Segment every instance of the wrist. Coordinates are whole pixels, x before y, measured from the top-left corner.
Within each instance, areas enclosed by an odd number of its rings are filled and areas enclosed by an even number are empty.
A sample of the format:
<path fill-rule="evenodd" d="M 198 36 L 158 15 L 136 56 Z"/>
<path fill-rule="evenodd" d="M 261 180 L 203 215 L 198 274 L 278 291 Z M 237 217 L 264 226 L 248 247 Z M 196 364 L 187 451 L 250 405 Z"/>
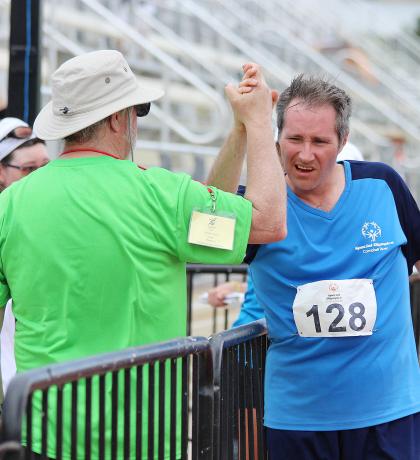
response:
<path fill-rule="evenodd" d="M 239 281 L 233 281 L 232 284 L 232 288 L 234 292 L 242 292 L 243 290 L 243 283 Z"/>
<path fill-rule="evenodd" d="M 235 117 L 234 122 L 233 130 L 239 134 L 243 134 L 246 133 L 246 129 L 245 125 L 242 121 L 238 120 Z"/>

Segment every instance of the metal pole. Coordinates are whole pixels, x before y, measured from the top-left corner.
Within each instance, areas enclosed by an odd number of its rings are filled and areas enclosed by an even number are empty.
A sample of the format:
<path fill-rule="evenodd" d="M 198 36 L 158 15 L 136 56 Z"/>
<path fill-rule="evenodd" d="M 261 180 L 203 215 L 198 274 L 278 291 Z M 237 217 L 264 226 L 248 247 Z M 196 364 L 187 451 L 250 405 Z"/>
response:
<path fill-rule="evenodd" d="M 13 0 L 11 3 L 10 26 L 10 40 L 8 99 L 8 106 L 6 110 L 7 116 L 12 116 L 20 118 L 32 125 L 39 108 L 40 90 L 40 76 L 41 54 L 40 33 L 41 11 L 40 0 Z"/>

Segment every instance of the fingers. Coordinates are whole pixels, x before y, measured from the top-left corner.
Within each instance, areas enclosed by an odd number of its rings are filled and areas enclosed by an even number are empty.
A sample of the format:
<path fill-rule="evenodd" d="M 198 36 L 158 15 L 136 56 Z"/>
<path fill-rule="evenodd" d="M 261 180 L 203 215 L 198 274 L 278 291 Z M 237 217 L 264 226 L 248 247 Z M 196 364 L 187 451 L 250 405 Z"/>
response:
<path fill-rule="evenodd" d="M 258 85 L 258 80 L 254 78 L 246 78 L 248 79 L 244 79 L 239 83 L 239 87 L 246 86 L 252 86 L 254 87 Z"/>
<path fill-rule="evenodd" d="M 240 94 L 243 94 L 251 92 L 253 89 L 253 87 L 241 87 L 237 89 Z"/>
<path fill-rule="evenodd" d="M 241 81 L 239 84 L 238 90 L 240 94 L 248 93 L 249 92 L 258 85 L 258 80 L 251 78 L 250 79 L 246 79 Z"/>
<path fill-rule="evenodd" d="M 262 73 L 261 68 L 258 64 L 252 63 L 247 63 L 242 66 L 242 68 L 244 73 L 243 78 L 243 79 L 247 79 L 254 78 L 259 80 L 263 80 L 263 76 Z"/>
<path fill-rule="evenodd" d="M 225 87 L 225 93 L 227 97 L 230 101 L 233 101 L 237 95 L 238 93 L 238 88 L 233 85 L 232 83 L 228 83 Z"/>
<path fill-rule="evenodd" d="M 218 288 L 214 288 L 209 291 L 208 296 L 208 302 L 211 306 L 216 307 L 226 306 L 226 303 L 224 302 L 225 298 L 224 294 L 220 293 Z"/>
<path fill-rule="evenodd" d="M 249 78 L 256 75 L 260 69 L 260 68 L 257 64 L 253 63 L 245 63 L 242 67 L 244 74 L 244 78 Z"/>

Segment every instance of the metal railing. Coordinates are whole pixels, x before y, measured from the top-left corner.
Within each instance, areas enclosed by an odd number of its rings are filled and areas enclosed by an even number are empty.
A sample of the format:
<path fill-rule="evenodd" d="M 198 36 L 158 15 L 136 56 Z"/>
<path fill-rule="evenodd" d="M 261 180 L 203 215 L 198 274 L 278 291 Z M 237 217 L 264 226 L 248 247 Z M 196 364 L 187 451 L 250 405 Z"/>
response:
<path fill-rule="evenodd" d="M 264 371 L 268 341 L 265 319 L 220 333 L 209 338 L 195 337 L 130 349 L 55 365 L 18 374 L 9 387 L 4 406 L 0 458 L 31 460 L 33 446 L 45 459 L 48 454 L 58 459 L 63 457 L 63 444 L 69 450 L 67 458 L 77 459 L 104 458 L 179 459 L 250 460 L 267 458 L 262 419 L 264 400 Z M 418 347 L 420 337 L 420 274 L 410 277 L 410 292 L 414 331 Z M 234 273 L 229 266 L 192 266 L 189 273 Z M 243 273 L 243 267 L 235 267 L 237 273 Z"/>
<path fill-rule="evenodd" d="M 263 424 L 264 390 L 263 392 L 265 360 L 268 343 L 265 320 L 260 320 L 250 324 L 217 334 L 211 339 L 214 367 L 214 440 L 215 450 L 213 454 L 215 459 L 226 460 L 234 459 L 255 460 L 263 460 L 267 458 L 264 435 Z"/>
<path fill-rule="evenodd" d="M 33 451 L 40 453 L 42 458 L 102 459 L 107 458 L 187 459 L 189 450 L 192 459 L 212 459 L 212 425 L 201 421 L 213 419 L 213 370 L 210 343 L 205 337 L 180 339 L 158 344 L 134 348 L 32 370 L 17 375 L 12 381 L 6 396 L 3 411 L 2 450 L 7 452 L 4 458 L 12 460 L 33 458 Z M 190 419 L 188 410 L 190 383 L 192 388 L 191 397 L 191 445 L 188 445 Z"/>

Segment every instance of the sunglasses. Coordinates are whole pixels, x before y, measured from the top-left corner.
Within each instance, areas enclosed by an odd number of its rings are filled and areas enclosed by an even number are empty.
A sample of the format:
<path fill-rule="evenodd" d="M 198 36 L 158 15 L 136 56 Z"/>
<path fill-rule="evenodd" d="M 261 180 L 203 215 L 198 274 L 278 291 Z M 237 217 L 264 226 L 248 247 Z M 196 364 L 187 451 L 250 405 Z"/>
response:
<path fill-rule="evenodd" d="M 146 104 L 141 104 L 134 106 L 136 113 L 137 117 L 142 117 L 146 116 L 149 112 L 150 111 L 151 103 L 144 103 Z"/>

